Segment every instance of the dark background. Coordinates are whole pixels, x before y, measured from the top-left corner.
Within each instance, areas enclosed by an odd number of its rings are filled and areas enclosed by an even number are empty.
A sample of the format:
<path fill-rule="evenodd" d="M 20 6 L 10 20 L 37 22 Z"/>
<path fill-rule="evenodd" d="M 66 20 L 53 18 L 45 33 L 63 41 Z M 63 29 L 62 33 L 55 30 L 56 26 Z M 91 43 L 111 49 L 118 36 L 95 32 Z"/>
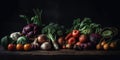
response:
<path fill-rule="evenodd" d="M 1 0 L 0 3 L 0 28 L 1 26 L 0 31 L 0 38 L 11 33 L 12 32 L 18 31 L 22 31 L 22 27 L 26 25 L 26 21 L 22 19 L 20 19 L 19 15 L 22 14 L 26 14 L 28 16 L 32 16 L 34 15 L 32 9 L 34 8 L 38 8 L 43 10 L 43 16 L 42 14 L 43 18 L 42 16 L 43 23 L 48 24 L 46 23 L 53 22 L 65 25 L 67 27 L 71 25 L 72 24 L 72 20 L 75 18 L 79 18 L 84 19 L 82 18 L 87 17 L 92 18 L 93 22 L 101 24 L 103 26 L 118 26 L 120 25 L 119 22 L 119 5 L 120 5 L 118 1 L 106 1 L 98 0 L 100 1 L 96 0 L 95 1 L 93 0 L 82 0 L 84 1 L 80 0 L 54 0 L 56 1 L 52 0 L 13 0 L 15 1 L 7 0 Z"/>

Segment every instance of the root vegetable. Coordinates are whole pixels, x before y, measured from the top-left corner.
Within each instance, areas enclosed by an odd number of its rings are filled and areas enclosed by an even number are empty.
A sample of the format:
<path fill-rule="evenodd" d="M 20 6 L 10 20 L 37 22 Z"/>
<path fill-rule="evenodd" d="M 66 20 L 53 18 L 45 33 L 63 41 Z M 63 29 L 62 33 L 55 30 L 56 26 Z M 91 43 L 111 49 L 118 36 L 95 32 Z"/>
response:
<path fill-rule="evenodd" d="M 42 34 L 38 36 L 37 39 L 38 43 L 41 44 L 47 41 L 47 36 L 44 34 Z"/>
<path fill-rule="evenodd" d="M 100 43 L 96 45 L 96 49 L 99 50 L 101 50 L 103 48 Z"/>
<path fill-rule="evenodd" d="M 110 47 L 108 43 L 107 43 L 105 44 L 104 44 L 103 48 L 104 50 L 108 50 Z"/>
<path fill-rule="evenodd" d="M 83 43 L 87 42 L 87 36 L 85 35 L 80 35 L 79 40 L 82 44 Z"/>
<path fill-rule="evenodd" d="M 46 42 L 42 43 L 42 44 L 40 48 L 43 50 L 50 50 L 52 46 L 51 45 L 49 42 Z"/>
<path fill-rule="evenodd" d="M 115 49 L 117 46 L 117 42 L 111 42 L 110 44 L 110 48 Z"/>
<path fill-rule="evenodd" d="M 74 37 L 70 37 L 68 40 L 68 44 L 71 44 L 72 45 L 76 43 L 76 39 Z"/>
<path fill-rule="evenodd" d="M 58 44 L 61 45 L 65 44 L 65 39 L 63 37 L 59 37 L 58 40 Z"/>
<path fill-rule="evenodd" d="M 106 41 L 102 41 L 101 44 L 101 46 L 104 46 L 106 43 Z"/>
<path fill-rule="evenodd" d="M 80 33 L 79 30 L 73 30 L 72 32 L 72 36 L 76 38 L 79 37 Z"/>
<path fill-rule="evenodd" d="M 39 45 L 40 46 L 37 42 L 37 38 L 34 38 L 36 39 L 32 42 L 34 43 L 31 43 L 31 47 L 34 51 L 34 49 L 39 49 Z"/>

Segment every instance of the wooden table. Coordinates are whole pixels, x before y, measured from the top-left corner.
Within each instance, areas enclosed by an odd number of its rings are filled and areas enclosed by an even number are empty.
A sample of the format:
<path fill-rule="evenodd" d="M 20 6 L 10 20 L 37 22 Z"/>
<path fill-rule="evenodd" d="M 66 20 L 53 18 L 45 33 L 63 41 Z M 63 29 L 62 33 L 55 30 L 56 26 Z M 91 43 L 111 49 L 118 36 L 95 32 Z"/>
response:
<path fill-rule="evenodd" d="M 120 50 L 116 50 L 112 51 L 113 50 L 109 51 L 104 51 L 90 50 L 79 51 L 70 49 L 61 49 L 63 50 L 53 51 L 44 51 L 40 50 L 34 51 L 0 51 L 0 58 L 5 59 L 16 59 L 14 60 L 18 59 L 17 60 L 21 59 L 19 60 L 23 59 L 23 60 L 27 58 L 28 59 L 33 60 L 31 59 L 38 60 L 36 59 L 43 60 L 60 60 L 58 59 L 63 60 L 71 60 L 76 59 L 74 60 L 79 59 L 80 60 L 81 59 L 85 60 L 92 59 L 97 60 L 95 59 L 100 60 L 102 60 L 107 59 L 107 60 L 120 58 Z"/>

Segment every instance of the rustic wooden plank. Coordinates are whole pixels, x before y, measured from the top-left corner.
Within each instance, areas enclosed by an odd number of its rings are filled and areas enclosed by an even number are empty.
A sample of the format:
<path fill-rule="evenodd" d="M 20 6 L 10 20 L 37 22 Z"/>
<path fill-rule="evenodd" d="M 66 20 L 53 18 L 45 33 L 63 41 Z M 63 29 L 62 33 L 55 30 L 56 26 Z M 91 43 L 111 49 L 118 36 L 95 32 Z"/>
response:
<path fill-rule="evenodd" d="M 109 51 L 102 51 L 92 50 L 88 50 L 78 51 L 70 49 L 61 49 L 63 50 L 53 51 L 44 51 L 40 50 L 30 51 L 0 51 L 0 55 L 1 54 L 5 55 L 3 54 L 10 55 L 120 55 L 120 50 L 116 50 L 112 51 L 113 50 Z"/>

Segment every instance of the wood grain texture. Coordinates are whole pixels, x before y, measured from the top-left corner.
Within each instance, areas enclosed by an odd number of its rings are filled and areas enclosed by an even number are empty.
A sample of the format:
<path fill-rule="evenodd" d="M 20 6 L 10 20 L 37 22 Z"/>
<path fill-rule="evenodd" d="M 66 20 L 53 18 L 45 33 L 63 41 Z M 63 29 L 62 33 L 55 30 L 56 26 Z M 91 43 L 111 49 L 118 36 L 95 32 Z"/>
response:
<path fill-rule="evenodd" d="M 120 55 L 120 50 L 116 50 L 112 51 L 113 50 L 109 51 L 104 51 L 100 50 L 102 51 L 92 50 L 85 50 L 81 51 L 83 50 L 79 51 L 78 51 L 70 49 L 60 49 L 62 50 L 52 51 L 44 51 L 40 50 L 30 51 L 0 51 L 0 54 L 3 55 L 33 55 L 31 56 L 38 55 Z"/>

